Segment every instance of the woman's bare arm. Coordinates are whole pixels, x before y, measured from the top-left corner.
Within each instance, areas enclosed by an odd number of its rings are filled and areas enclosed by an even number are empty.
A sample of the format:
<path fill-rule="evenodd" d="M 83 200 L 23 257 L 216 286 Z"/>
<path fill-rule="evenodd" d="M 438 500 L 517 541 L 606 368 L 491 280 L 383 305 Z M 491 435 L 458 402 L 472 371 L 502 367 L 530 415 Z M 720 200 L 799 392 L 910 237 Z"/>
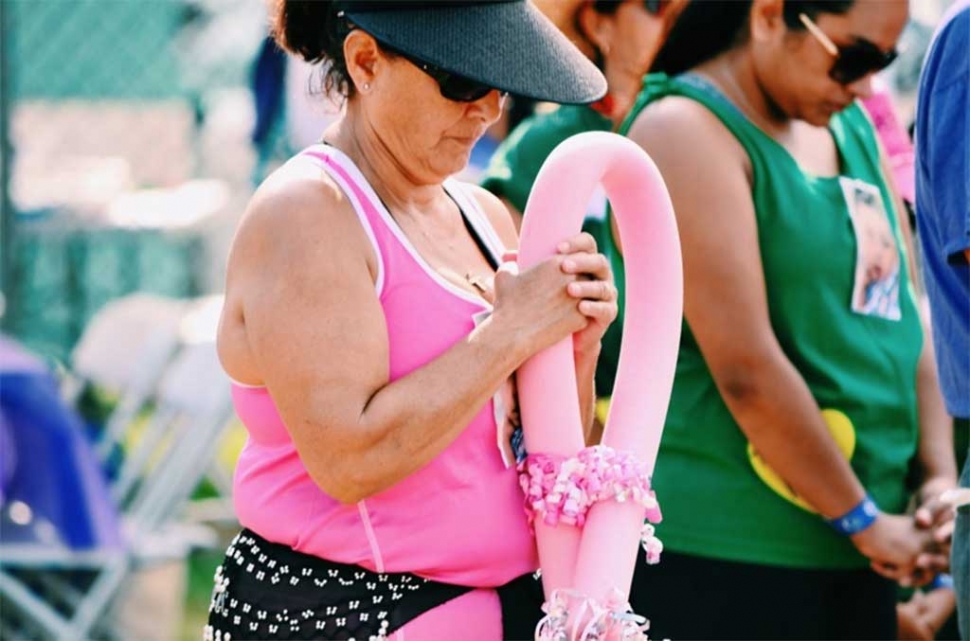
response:
<path fill-rule="evenodd" d="M 387 488 L 425 465 L 457 437 L 506 378 L 533 351 L 586 325 L 564 289 L 572 279 L 552 260 L 515 278 L 505 273 L 497 279 L 497 305 L 491 318 L 432 362 L 393 382 L 389 382 L 387 329 L 375 289 L 371 266 L 376 259 L 353 211 L 341 192 L 328 181 L 300 179 L 260 190 L 242 224 L 230 258 L 228 296 L 239 296 L 248 340 L 257 371 L 268 388 L 312 478 L 327 493 L 344 502 L 354 502 Z"/>
<path fill-rule="evenodd" d="M 685 316 L 728 409 L 757 451 L 798 493 L 828 518 L 839 517 L 861 501 L 866 492 L 828 431 L 818 406 L 806 383 L 779 345 L 770 322 L 758 240 L 756 218 L 746 171 L 744 150 L 711 112 L 690 99 L 673 97 L 652 105 L 640 115 L 629 135 L 647 151 L 661 170 L 671 194 L 677 216 L 683 251 L 685 275 Z M 900 522 L 893 525 L 898 536 L 907 535 L 908 546 L 896 545 L 900 559 L 915 553 L 915 541 L 908 526 Z M 854 537 L 862 550 L 878 528 L 873 527 Z"/>

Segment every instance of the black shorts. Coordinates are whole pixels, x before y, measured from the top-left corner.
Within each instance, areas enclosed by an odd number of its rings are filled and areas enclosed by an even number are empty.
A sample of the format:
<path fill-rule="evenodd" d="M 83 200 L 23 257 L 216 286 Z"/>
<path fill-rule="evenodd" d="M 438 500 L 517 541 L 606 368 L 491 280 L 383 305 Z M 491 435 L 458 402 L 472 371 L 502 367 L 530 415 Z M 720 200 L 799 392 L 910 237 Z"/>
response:
<path fill-rule="evenodd" d="M 634 611 L 650 619 L 650 637 L 654 639 L 670 638 L 679 641 L 706 639 L 732 640 L 833 639 L 896 639 L 897 585 L 866 568 L 849 570 L 799 569 L 733 562 L 664 551 L 660 564 L 648 567 L 641 556 L 635 571 L 631 600 Z"/>
<path fill-rule="evenodd" d="M 332 562 L 296 551 L 284 545 L 270 542 L 249 530 L 244 530 L 231 542 L 222 565 L 217 570 L 204 638 L 208 641 L 240 641 L 246 639 L 367 639 L 387 636 L 422 614 L 468 592 L 474 588 L 436 582 L 407 573 L 377 573 L 358 566 Z M 541 615 L 542 592 L 538 581 L 530 574 L 497 588 L 502 607 L 504 637 L 508 639 L 530 638 Z"/>

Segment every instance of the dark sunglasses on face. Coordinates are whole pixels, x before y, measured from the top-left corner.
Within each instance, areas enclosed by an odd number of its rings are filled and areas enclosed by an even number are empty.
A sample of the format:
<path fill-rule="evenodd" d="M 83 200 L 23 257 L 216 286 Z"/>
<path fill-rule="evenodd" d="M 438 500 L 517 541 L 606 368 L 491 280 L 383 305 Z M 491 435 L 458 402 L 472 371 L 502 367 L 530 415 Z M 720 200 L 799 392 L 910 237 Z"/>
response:
<path fill-rule="evenodd" d="M 801 13 L 799 19 L 809 32 L 835 60 L 829 72 L 829 76 L 835 81 L 843 85 L 848 85 L 872 73 L 882 70 L 891 64 L 896 58 L 898 53 L 895 49 L 885 52 L 872 43 L 865 40 L 859 40 L 851 45 L 841 46 L 835 44 L 806 14 Z"/>
<path fill-rule="evenodd" d="M 383 49 L 403 58 L 430 76 L 438 84 L 441 95 L 450 100 L 458 102 L 474 102 L 488 95 L 494 88 L 489 86 L 416 59 L 381 43 Z M 507 95 L 505 91 L 500 93 L 503 97 Z"/>

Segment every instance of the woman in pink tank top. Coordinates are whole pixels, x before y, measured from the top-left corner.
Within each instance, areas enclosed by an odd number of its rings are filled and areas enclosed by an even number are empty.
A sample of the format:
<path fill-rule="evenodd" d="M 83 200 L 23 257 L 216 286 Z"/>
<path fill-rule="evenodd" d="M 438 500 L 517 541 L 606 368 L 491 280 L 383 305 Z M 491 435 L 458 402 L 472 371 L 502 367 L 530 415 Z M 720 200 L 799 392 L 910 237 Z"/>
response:
<path fill-rule="evenodd" d="M 345 99 L 345 115 L 324 133 L 324 142 L 306 149 L 266 180 L 255 195 L 233 241 L 219 338 L 220 357 L 233 382 L 235 406 L 250 435 L 236 469 L 234 498 L 242 527 L 217 574 L 206 637 L 213 639 L 496 639 L 532 637 L 542 598 L 535 580 L 536 550 L 525 516 L 515 468 L 524 453 L 515 410 L 514 372 L 528 357 L 572 334 L 582 410 L 592 421 L 593 377 L 600 339 L 618 310 L 609 265 L 587 234 L 564 240 L 559 256 L 521 274 L 498 266 L 517 241 L 508 211 L 488 193 L 450 178 L 467 164 L 473 144 L 499 116 L 507 92 L 563 103 L 587 103 L 602 97 L 606 83 L 595 67 L 528 2 L 315 2 L 276 0 L 274 34 L 281 46 L 311 62 L 325 61 L 325 89 Z"/>

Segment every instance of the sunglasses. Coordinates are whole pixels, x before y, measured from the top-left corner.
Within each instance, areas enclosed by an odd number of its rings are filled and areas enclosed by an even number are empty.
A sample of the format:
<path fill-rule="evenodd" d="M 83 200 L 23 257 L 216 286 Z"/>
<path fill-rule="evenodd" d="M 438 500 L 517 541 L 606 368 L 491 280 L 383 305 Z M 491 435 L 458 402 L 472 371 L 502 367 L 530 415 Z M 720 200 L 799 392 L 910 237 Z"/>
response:
<path fill-rule="evenodd" d="M 437 82 L 441 95 L 447 99 L 458 102 L 474 102 L 488 95 L 495 88 L 414 58 L 381 42 L 381 48 L 403 58 L 421 70 Z M 507 96 L 507 92 L 500 92 L 503 98 Z"/>
<path fill-rule="evenodd" d="M 657 16 L 661 16 L 671 3 L 671 0 L 644 0 L 643 4 L 648 12 Z"/>
<path fill-rule="evenodd" d="M 835 60 L 829 72 L 829 76 L 835 81 L 843 85 L 848 85 L 872 73 L 882 70 L 891 64 L 899 54 L 895 48 L 886 53 L 869 41 L 859 40 L 852 45 L 842 46 L 836 45 L 806 14 L 800 13 L 799 19 L 809 32 Z"/>

